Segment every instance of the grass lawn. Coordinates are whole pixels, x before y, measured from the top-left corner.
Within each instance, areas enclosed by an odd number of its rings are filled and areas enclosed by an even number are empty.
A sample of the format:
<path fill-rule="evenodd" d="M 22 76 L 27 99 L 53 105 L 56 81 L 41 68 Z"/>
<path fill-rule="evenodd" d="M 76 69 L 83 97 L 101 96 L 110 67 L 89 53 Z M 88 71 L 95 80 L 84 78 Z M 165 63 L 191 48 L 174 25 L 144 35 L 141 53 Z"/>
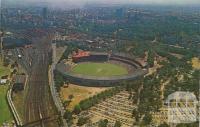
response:
<path fill-rule="evenodd" d="M 109 63 L 94 63 L 90 62 L 88 63 L 81 63 L 77 65 L 72 69 L 72 73 L 77 74 L 81 74 L 91 76 L 112 76 L 123 75 L 128 74 L 128 73 L 127 69 L 119 65 L 117 65 Z"/>
<path fill-rule="evenodd" d="M 0 125 L 2 125 L 2 123 L 6 122 L 10 122 L 13 118 L 12 119 L 12 115 L 8 106 L 6 99 L 6 95 L 8 87 L 7 85 L 3 85 L 1 86 L 0 87 Z"/>
<path fill-rule="evenodd" d="M 9 75 L 10 71 L 8 67 L 4 67 L 0 61 L 0 77 L 5 75 Z"/>
<path fill-rule="evenodd" d="M 0 124 L 1 126 L 3 122 L 8 122 L 12 121 L 13 117 L 12 119 L 12 115 L 9 108 L 6 100 L 6 96 L 8 88 L 8 85 L 0 85 Z M 11 70 L 7 67 L 5 67 L 3 66 L 1 60 L 0 62 L 0 77 L 2 76 L 9 75 L 10 71 Z"/>
<path fill-rule="evenodd" d="M 62 100 L 69 100 L 69 95 L 73 95 L 73 98 L 69 106 L 68 107 L 69 110 L 73 110 L 74 106 L 78 104 L 80 101 L 90 97 L 107 89 L 110 89 L 107 87 L 90 87 L 80 86 L 72 84 L 70 84 L 69 87 L 66 88 L 62 87 L 60 93 Z"/>

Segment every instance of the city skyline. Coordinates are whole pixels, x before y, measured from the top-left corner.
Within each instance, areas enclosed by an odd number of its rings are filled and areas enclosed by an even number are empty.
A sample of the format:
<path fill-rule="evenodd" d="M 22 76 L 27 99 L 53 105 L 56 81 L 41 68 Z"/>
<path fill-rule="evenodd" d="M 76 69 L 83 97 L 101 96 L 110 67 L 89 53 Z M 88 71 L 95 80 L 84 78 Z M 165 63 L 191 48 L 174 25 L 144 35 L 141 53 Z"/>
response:
<path fill-rule="evenodd" d="M 49 3 L 47 4 L 52 6 L 59 7 L 63 7 L 61 8 L 67 7 L 65 8 L 74 6 L 75 7 L 79 7 L 84 6 L 88 4 L 99 4 L 110 5 L 133 4 L 139 4 L 156 5 L 168 5 L 173 6 L 173 5 L 177 6 L 182 5 L 200 5 L 200 1 L 198 0 L 139 0 L 141 1 L 137 0 L 55 0 L 36 0 L 1 0 L 1 4 L 3 5 L 3 3 L 10 4 L 22 5 L 25 4 L 33 4 Z"/>

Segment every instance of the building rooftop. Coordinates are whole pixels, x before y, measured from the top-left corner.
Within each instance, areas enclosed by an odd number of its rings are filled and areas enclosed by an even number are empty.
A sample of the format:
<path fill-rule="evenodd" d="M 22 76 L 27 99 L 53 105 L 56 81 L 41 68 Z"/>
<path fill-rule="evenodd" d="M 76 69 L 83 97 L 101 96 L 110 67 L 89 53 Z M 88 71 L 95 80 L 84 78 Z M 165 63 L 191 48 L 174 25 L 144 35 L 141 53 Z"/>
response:
<path fill-rule="evenodd" d="M 26 76 L 24 75 L 16 75 L 14 81 L 15 79 L 15 83 L 20 83 L 24 84 L 26 80 Z"/>

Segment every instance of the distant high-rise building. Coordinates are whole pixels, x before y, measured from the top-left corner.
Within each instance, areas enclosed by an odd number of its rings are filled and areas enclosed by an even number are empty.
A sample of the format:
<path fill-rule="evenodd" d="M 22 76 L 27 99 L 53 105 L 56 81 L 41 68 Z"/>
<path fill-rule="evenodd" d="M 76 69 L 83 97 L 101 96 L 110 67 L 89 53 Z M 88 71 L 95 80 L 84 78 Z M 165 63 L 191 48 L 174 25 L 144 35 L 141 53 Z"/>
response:
<path fill-rule="evenodd" d="M 5 22 L 5 18 L 2 7 L 1 10 L 0 14 L 2 16 L 0 17 L 1 21 L 0 19 L 1 28 L 4 24 Z"/>
<path fill-rule="evenodd" d="M 1 22 L 0 20 L 1 26 L 3 24 L 4 20 L 3 13 L 1 11 Z"/>
<path fill-rule="evenodd" d="M 47 17 L 47 8 L 45 6 L 42 11 L 42 15 L 45 20 Z"/>
<path fill-rule="evenodd" d="M 123 8 L 118 8 L 120 9 L 116 9 L 116 16 L 118 17 L 122 17 L 124 13 L 123 10 Z"/>

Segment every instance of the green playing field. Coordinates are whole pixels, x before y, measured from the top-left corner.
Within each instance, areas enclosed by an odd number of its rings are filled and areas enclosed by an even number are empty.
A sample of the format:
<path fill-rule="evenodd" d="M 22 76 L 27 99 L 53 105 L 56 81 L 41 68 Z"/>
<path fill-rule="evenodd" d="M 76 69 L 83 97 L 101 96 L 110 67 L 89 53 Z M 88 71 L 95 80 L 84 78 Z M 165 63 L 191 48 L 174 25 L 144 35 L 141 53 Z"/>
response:
<path fill-rule="evenodd" d="M 119 65 L 117 65 L 109 63 L 96 63 L 91 62 L 87 63 L 80 63 L 77 65 L 72 69 L 72 73 L 77 74 L 81 74 L 91 76 L 102 76 L 100 77 L 107 76 L 112 76 L 123 75 L 128 74 L 128 72 L 126 68 Z"/>
<path fill-rule="evenodd" d="M 8 84 L 4 85 L 0 85 L 0 126 L 5 122 L 10 122 L 12 119 L 12 115 L 9 109 L 6 99 L 6 94 L 9 86 L 8 85 Z M 9 75 L 10 71 L 8 67 L 5 67 L 3 66 L 1 60 L 0 63 L 0 77 L 2 76 Z"/>

